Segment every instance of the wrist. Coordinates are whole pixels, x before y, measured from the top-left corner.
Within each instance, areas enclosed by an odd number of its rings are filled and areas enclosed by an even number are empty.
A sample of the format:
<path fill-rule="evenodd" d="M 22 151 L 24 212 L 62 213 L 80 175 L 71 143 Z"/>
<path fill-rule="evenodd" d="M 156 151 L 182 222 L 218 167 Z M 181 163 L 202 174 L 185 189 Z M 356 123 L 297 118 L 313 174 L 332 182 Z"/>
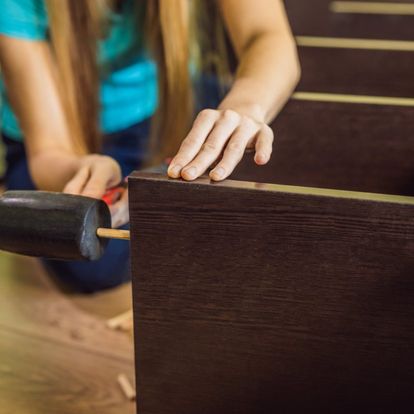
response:
<path fill-rule="evenodd" d="M 52 149 L 29 156 L 28 161 L 29 168 L 32 179 L 38 189 L 49 191 L 61 191 L 66 183 L 76 172 L 80 167 L 80 157 L 64 151 L 56 149 Z"/>
<path fill-rule="evenodd" d="M 218 108 L 220 110 L 232 110 L 240 114 L 251 118 L 259 122 L 264 123 L 266 122 L 266 116 L 265 112 L 262 107 L 258 104 L 254 102 L 229 102 L 223 101 Z"/>
<path fill-rule="evenodd" d="M 254 92 L 257 88 L 250 79 L 237 79 L 234 83 L 230 91 L 220 104 L 218 109 L 221 110 L 231 109 L 241 114 L 252 118 L 259 122 L 267 122 L 267 112 L 264 106 L 256 100 L 252 100 L 251 96 L 256 96 Z"/>

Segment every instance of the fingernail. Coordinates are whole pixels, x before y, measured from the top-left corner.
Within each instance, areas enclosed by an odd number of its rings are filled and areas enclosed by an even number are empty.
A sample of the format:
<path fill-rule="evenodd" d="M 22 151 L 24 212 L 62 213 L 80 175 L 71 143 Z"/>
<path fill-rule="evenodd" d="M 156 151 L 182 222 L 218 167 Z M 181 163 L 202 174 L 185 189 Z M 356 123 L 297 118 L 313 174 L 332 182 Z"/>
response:
<path fill-rule="evenodd" d="M 224 176 L 225 172 L 225 171 L 222 167 L 218 167 L 214 169 L 213 169 L 210 174 L 212 178 L 216 180 L 220 179 Z"/>
<path fill-rule="evenodd" d="M 180 174 L 182 168 L 181 165 L 175 165 L 175 166 L 169 169 L 169 173 L 175 178 L 178 178 Z"/>
<path fill-rule="evenodd" d="M 183 170 L 183 174 L 184 173 L 186 177 L 185 178 L 191 179 L 195 178 L 196 174 L 197 171 L 195 167 L 190 167 L 190 168 Z"/>
<path fill-rule="evenodd" d="M 267 157 L 263 154 L 256 154 L 255 161 L 258 164 L 265 164 L 267 160 Z"/>

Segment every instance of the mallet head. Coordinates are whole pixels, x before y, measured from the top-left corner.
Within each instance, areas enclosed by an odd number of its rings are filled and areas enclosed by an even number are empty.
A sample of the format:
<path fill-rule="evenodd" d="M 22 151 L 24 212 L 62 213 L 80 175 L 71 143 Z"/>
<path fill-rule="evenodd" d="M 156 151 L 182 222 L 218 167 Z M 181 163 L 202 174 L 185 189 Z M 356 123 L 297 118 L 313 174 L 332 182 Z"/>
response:
<path fill-rule="evenodd" d="M 37 191 L 7 191 L 0 199 L 0 249 L 25 255 L 55 259 L 72 260 L 97 260 L 102 254 L 109 240 L 96 237 L 97 229 L 101 227 L 111 227 L 111 217 L 107 205 L 101 200 L 91 198 L 60 193 Z"/>

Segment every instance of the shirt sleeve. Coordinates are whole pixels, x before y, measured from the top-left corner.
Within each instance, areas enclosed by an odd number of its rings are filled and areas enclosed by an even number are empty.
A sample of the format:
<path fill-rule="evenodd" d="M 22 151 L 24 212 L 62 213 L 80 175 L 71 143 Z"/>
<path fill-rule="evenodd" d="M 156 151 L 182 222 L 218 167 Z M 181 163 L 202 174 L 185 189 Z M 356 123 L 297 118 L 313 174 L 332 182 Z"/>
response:
<path fill-rule="evenodd" d="M 12 37 L 31 40 L 46 40 L 48 33 L 48 20 L 44 0 L 0 0 L 0 34 Z"/>

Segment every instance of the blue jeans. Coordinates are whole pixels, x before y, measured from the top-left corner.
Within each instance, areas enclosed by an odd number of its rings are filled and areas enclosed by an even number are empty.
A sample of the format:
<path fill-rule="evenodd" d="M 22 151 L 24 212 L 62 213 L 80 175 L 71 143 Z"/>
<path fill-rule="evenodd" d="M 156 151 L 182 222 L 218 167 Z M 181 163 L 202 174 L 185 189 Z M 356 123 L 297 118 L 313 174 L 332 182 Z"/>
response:
<path fill-rule="evenodd" d="M 113 287 L 130 280 L 129 257 L 129 243 L 121 240 L 110 240 L 104 254 L 101 259 L 92 262 L 82 261 L 63 261 L 43 259 L 43 263 L 52 276 L 71 288 L 82 292 L 89 293 Z M 128 176 L 132 171 L 140 168 L 146 155 L 150 124 L 148 120 L 116 133 L 104 137 L 102 153 L 110 156 L 117 160 L 120 165 L 124 177 Z M 6 151 L 6 159 L 7 167 L 5 175 L 6 189 L 11 190 L 36 190 L 30 176 L 24 145 L 3 135 Z"/>

